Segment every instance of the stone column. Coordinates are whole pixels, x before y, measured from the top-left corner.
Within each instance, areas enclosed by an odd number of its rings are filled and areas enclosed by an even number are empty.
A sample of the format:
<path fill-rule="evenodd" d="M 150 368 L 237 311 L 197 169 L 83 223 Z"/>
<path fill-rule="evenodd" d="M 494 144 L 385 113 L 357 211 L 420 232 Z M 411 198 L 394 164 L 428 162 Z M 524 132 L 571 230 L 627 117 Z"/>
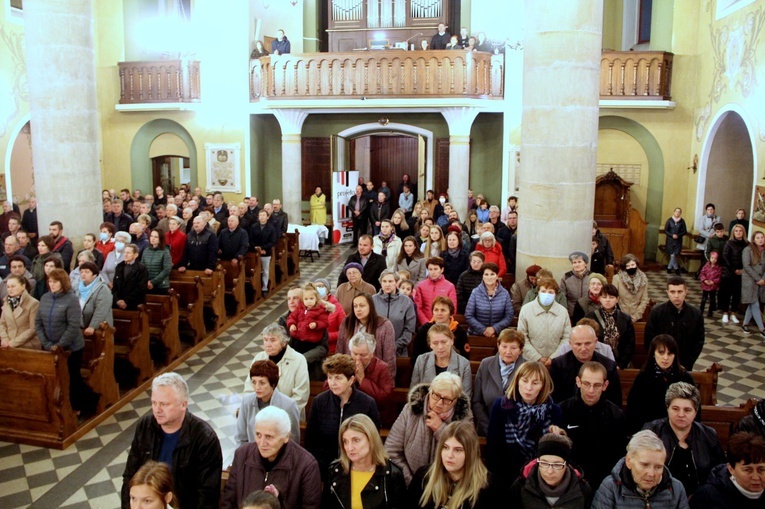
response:
<path fill-rule="evenodd" d="M 467 217 L 467 194 L 469 187 L 470 148 L 470 135 L 472 124 L 479 112 L 476 108 L 446 108 L 441 112 L 448 124 L 450 136 L 449 155 L 449 200 L 453 207 L 458 213 L 461 221 L 465 221 Z M 421 197 L 425 196 L 424 190 L 419 191 Z"/>
<path fill-rule="evenodd" d="M 302 224 L 301 216 L 302 190 L 302 154 L 301 150 L 302 126 L 308 115 L 306 111 L 299 109 L 276 109 L 274 113 L 280 124 L 282 135 L 282 198 L 283 209 L 289 216 L 290 222 L 294 224 Z"/>
<path fill-rule="evenodd" d="M 603 0 L 526 0 L 523 78 L 523 108 L 519 181 L 519 227 L 517 253 L 517 274 L 522 275 L 528 265 L 536 263 L 552 271 L 558 280 L 571 267 L 567 257 L 573 250 L 590 254 L 595 186 L 598 131 L 600 62 Z"/>
<path fill-rule="evenodd" d="M 93 14 L 92 0 L 26 0 L 24 4 L 25 38 L 36 196 L 38 201 L 38 218 L 40 233 L 47 234 L 48 223 L 58 219 L 64 224 L 64 234 L 78 246 L 84 233 L 96 231 L 102 221 L 100 156 L 101 148 L 97 106 Z"/>

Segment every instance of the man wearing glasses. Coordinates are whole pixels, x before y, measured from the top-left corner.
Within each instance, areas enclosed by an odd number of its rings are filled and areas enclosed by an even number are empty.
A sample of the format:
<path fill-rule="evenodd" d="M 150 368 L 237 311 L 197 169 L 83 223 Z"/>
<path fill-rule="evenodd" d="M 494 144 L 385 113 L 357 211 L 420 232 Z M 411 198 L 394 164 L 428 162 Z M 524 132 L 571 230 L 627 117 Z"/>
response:
<path fill-rule="evenodd" d="M 627 441 L 626 422 L 623 410 L 602 396 L 609 384 L 606 369 L 600 362 L 589 361 L 582 365 L 576 378 L 576 384 L 579 389 L 573 397 L 566 400 L 560 404 L 563 415 L 562 427 L 574 443 L 572 450 L 572 461 L 586 473 L 587 480 L 593 490 L 597 490 L 601 482 L 609 473 L 614 464 L 621 458 Z"/>
<path fill-rule="evenodd" d="M 550 507 L 550 500 L 555 499 L 555 507 L 589 507 L 592 499 L 592 491 L 579 469 L 569 463 L 571 455 L 571 440 L 566 437 L 553 433 L 549 433 L 540 438 L 537 448 L 537 458 L 528 463 L 523 469 L 521 475 L 513 484 L 510 491 L 510 500 L 506 507 L 526 508 L 539 507 Z"/>

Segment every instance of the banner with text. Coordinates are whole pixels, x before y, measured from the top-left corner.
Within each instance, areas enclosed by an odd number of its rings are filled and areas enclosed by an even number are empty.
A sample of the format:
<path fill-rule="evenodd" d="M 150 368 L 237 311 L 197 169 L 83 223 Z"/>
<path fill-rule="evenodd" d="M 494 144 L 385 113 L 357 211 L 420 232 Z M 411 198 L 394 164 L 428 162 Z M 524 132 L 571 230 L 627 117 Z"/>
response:
<path fill-rule="evenodd" d="M 337 244 L 342 243 L 347 243 L 352 241 L 353 222 L 348 212 L 347 205 L 350 197 L 354 195 L 358 181 L 359 171 L 346 171 L 344 172 L 333 172 L 332 194 L 333 202 L 333 243 Z"/>

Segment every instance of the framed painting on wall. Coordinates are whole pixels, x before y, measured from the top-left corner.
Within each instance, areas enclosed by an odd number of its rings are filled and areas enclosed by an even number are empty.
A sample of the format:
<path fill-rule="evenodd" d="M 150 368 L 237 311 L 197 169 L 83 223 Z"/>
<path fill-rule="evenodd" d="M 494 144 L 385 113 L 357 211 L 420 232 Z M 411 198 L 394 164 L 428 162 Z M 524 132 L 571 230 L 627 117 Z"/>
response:
<path fill-rule="evenodd" d="M 752 222 L 756 225 L 765 228 L 765 186 L 757 185 L 755 191 L 755 196 L 754 211 L 752 215 Z"/>
<path fill-rule="evenodd" d="M 223 193 L 241 193 L 240 148 L 240 143 L 224 144 L 212 144 L 206 143 L 205 148 L 207 164 L 207 170 L 206 191 L 211 192 L 219 191 Z"/>

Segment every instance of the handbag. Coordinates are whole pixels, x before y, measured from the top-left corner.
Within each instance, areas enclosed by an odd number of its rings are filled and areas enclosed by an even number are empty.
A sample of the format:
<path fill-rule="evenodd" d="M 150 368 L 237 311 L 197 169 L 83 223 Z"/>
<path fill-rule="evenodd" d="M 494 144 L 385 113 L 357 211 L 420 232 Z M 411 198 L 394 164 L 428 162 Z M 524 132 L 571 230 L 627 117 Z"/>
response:
<path fill-rule="evenodd" d="M 706 237 L 700 235 L 696 235 L 693 239 L 694 242 L 698 244 L 704 244 L 707 239 L 706 238 Z"/>

